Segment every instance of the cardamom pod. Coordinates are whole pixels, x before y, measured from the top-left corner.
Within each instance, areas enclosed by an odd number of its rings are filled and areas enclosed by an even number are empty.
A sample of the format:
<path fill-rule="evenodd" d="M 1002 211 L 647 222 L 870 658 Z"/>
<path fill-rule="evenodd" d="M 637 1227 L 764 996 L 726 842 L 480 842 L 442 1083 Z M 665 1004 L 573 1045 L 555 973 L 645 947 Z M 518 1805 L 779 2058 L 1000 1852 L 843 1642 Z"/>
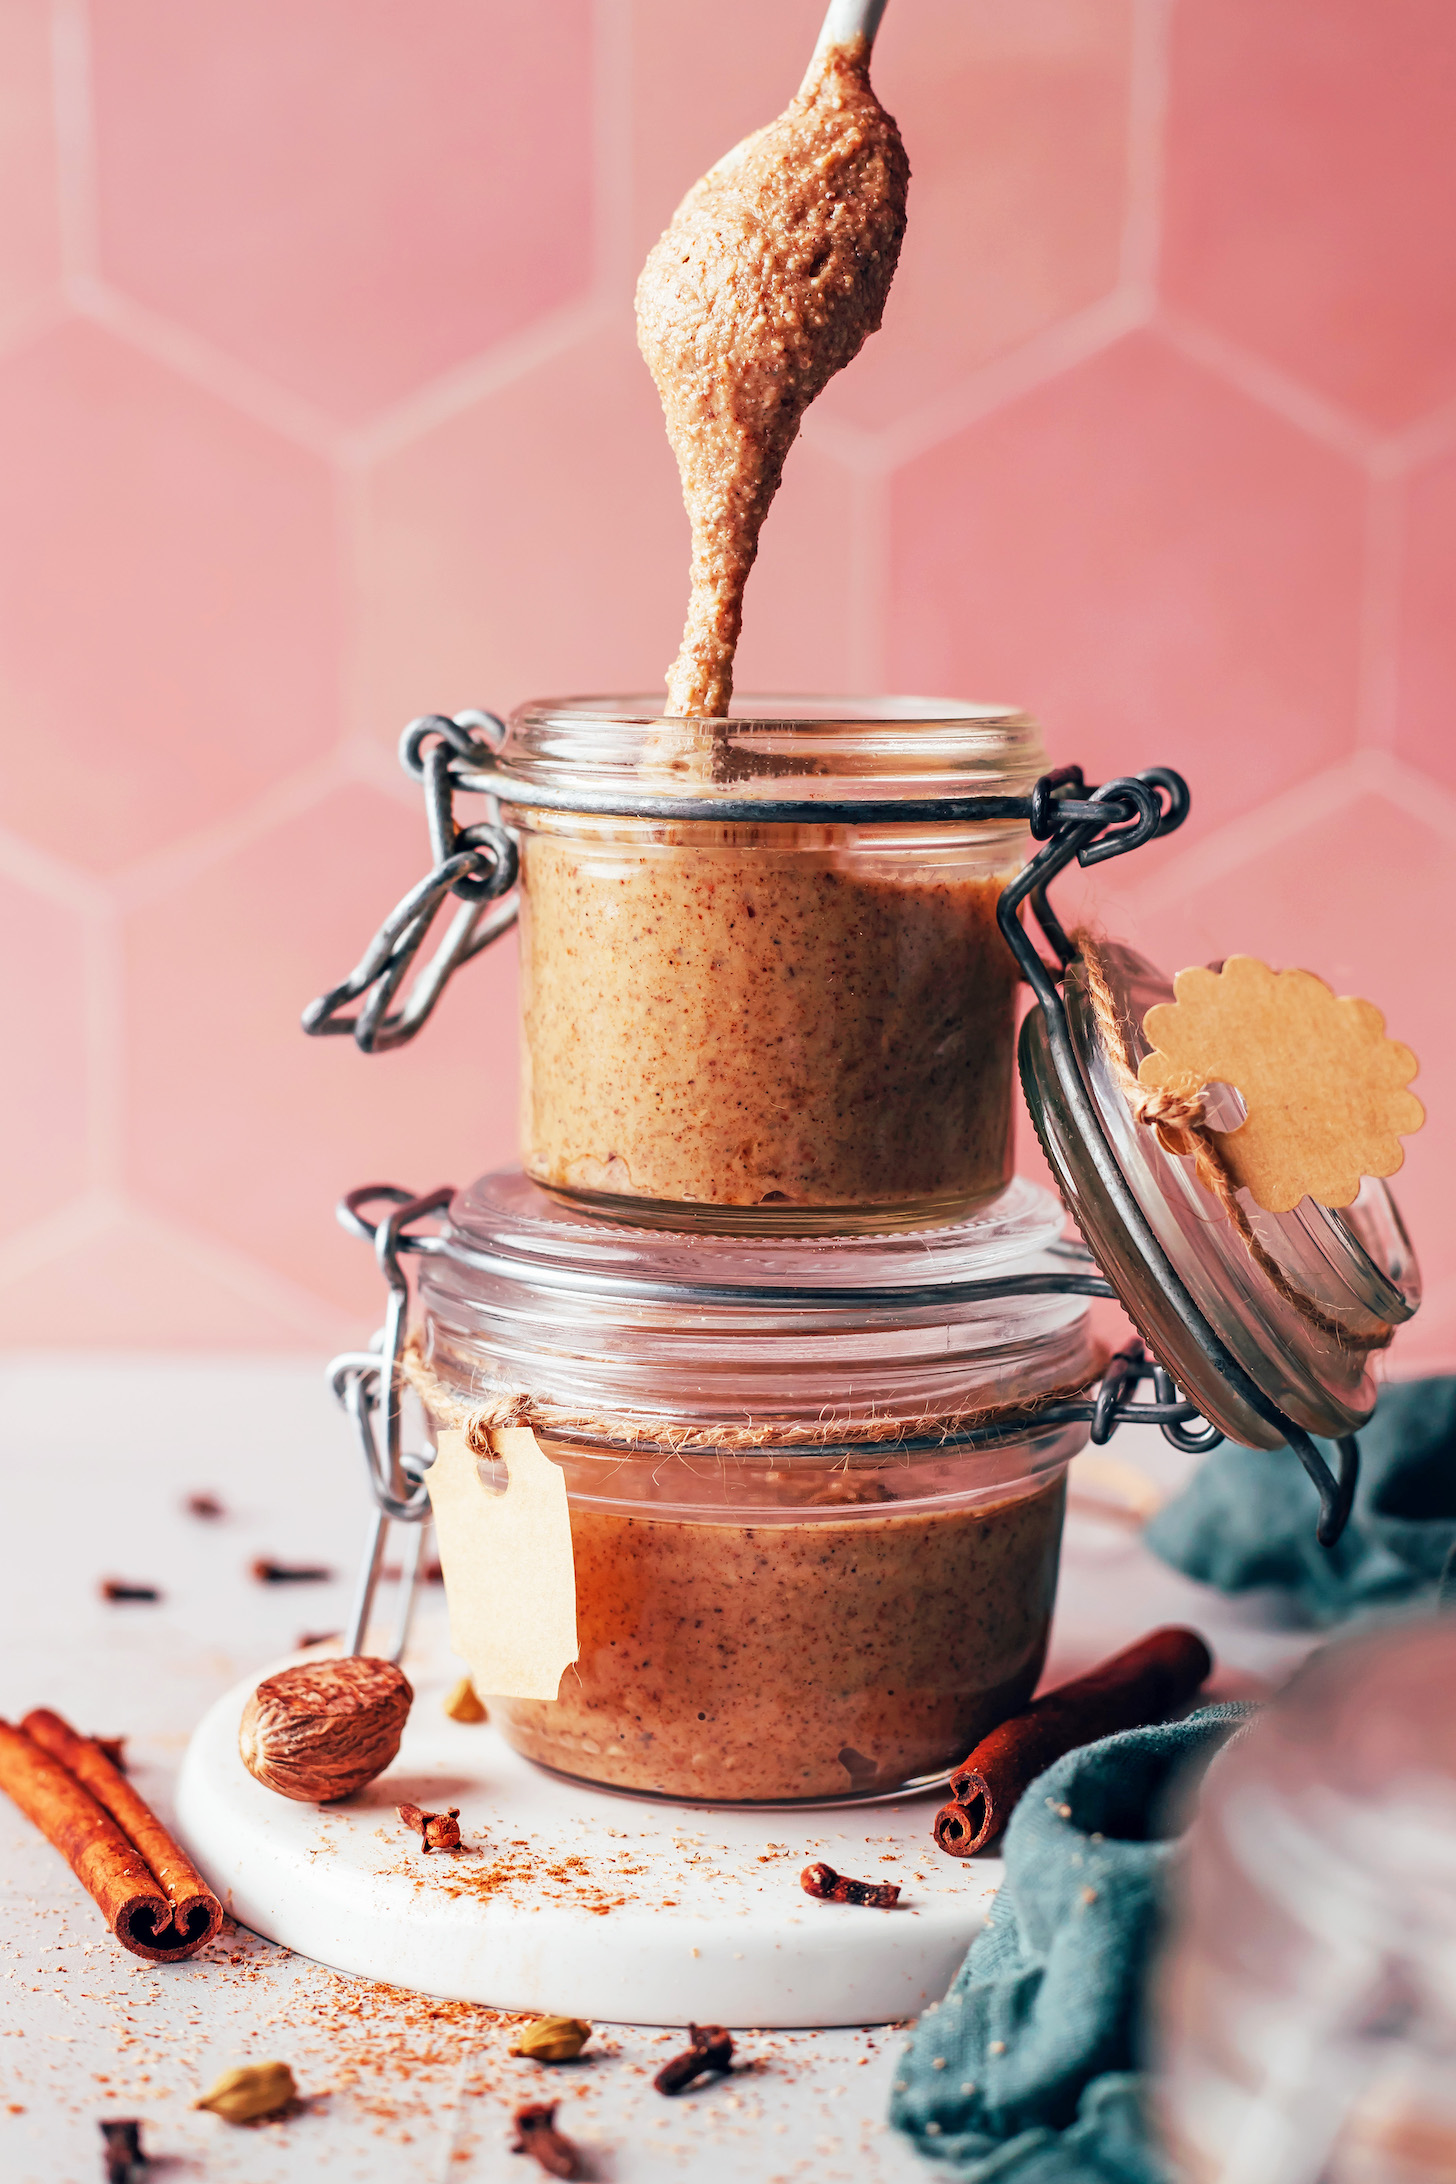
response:
<path fill-rule="evenodd" d="M 443 1703 L 443 1711 L 451 1719 L 465 1723 L 485 1723 L 489 1718 L 487 1708 L 480 1699 L 469 1676 L 464 1676 L 456 1683 Z"/>
<path fill-rule="evenodd" d="M 575 2059 L 589 2040 L 593 2028 L 589 2022 L 570 2017 L 545 2016 L 519 2028 L 508 2053 L 545 2063 L 553 2063 Z"/>
<path fill-rule="evenodd" d="M 244 2124 L 275 2114 L 288 2107 L 298 2097 L 290 2066 L 278 2061 L 259 2065 L 238 2067 L 223 2073 L 206 2095 L 194 2103 L 194 2108 L 214 2112 L 231 2124 Z"/>

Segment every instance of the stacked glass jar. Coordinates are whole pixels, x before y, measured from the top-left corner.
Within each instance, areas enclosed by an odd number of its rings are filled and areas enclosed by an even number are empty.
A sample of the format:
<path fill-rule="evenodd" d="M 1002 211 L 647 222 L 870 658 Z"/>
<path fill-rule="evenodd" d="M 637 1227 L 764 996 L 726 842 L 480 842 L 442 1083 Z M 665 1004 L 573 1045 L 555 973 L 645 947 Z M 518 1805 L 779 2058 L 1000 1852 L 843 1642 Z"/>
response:
<path fill-rule="evenodd" d="M 1047 760 L 1026 717 L 986 708 L 750 701 L 729 721 L 663 721 L 650 701 L 581 701 L 524 708 L 512 718 L 497 766 L 524 796 L 502 812 L 520 840 L 524 1172 L 486 1178 L 452 1204 L 446 1251 L 428 1260 L 420 1286 L 422 1363 L 453 1404 L 524 1397 L 544 1449 L 566 1472 L 581 1650 L 555 1701 L 499 1701 L 496 1716 L 520 1751 L 575 1778 L 673 1798 L 771 1803 L 887 1795 L 943 1775 L 991 1725 L 1029 1699 L 1042 1667 L 1055 1584 L 1066 1467 L 1086 1428 L 1048 1425 L 986 1450 L 955 1445 L 957 1428 L 1084 1387 L 1095 1368 L 1084 1303 L 1064 1296 L 966 1294 L 986 1279 L 1052 1269 L 1062 1214 L 1052 1198 L 1012 1175 L 1016 966 L 996 923 L 997 898 L 1029 847 L 1018 818 L 846 820 L 844 805 L 1028 797 Z"/>

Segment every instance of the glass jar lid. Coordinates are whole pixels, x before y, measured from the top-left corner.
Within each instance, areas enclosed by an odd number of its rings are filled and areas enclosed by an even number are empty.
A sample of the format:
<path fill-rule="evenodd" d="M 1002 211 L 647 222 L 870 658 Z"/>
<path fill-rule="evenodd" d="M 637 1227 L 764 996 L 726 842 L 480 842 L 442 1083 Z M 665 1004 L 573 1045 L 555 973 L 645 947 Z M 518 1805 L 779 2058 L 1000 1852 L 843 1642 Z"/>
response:
<path fill-rule="evenodd" d="M 508 803 L 569 809 L 611 808 L 614 796 L 640 802 L 689 798 L 705 803 L 914 804 L 946 799 L 1025 800 L 1048 764 L 1038 724 L 1016 708 L 909 697 L 872 698 L 773 696 L 735 698 L 730 716 L 721 720 L 665 718 L 658 695 L 576 697 L 533 701 L 511 714 L 485 784 Z M 1021 819 L 1023 811 L 975 815 Z"/>
<path fill-rule="evenodd" d="M 1046 1014 L 1034 1007 L 1023 1024 L 1019 1053 L 1023 1088 L 1044 1150 L 1089 1247 L 1140 1333 L 1189 1399 L 1231 1439 L 1253 1447 L 1276 1448 L 1284 1436 L 1238 1386 L 1240 1372 L 1291 1420 L 1310 1434 L 1337 1439 L 1365 1423 L 1376 1400 L 1367 1360 L 1421 1301 L 1418 1264 L 1386 1184 L 1367 1179 L 1354 1205 L 1334 1212 L 1307 1198 L 1289 1213 L 1269 1214 L 1242 1197 L 1254 1236 L 1284 1281 L 1266 1271 L 1198 1177 L 1193 1157 L 1172 1153 L 1134 1114 L 1115 1077 L 1089 998 L 1084 967 L 1075 959 L 1066 970 L 1063 995 L 1073 1057 L 1105 1142 L 1089 1129 L 1057 1073 Z M 1141 1028 L 1148 1008 L 1174 999 L 1171 982 L 1133 950 L 1103 942 L 1098 955 L 1135 1068 L 1150 1048 Z M 1244 1111 L 1231 1087 L 1212 1086 L 1205 1111 L 1214 1129 L 1237 1129 Z M 1212 1349 L 1193 1332 L 1167 1277 L 1169 1269 L 1215 1337 Z M 1119 1202 L 1119 1176 L 1152 1235 L 1153 1251 Z M 1239 1370 L 1229 1376 L 1217 1357 L 1220 1344 Z"/>
<path fill-rule="evenodd" d="M 419 1263 L 424 1361 L 451 1387 L 467 1396 L 504 1386 L 553 1405 L 572 1405 L 650 1432 L 658 1426 L 922 1419 L 983 1405 L 989 1410 L 1085 1385 L 1097 1363 L 1081 1295 L 982 1293 L 981 1284 L 1073 1271 L 1058 1240 L 1065 1216 L 1048 1192 L 1020 1179 L 990 1206 L 962 1222 L 932 1229 L 827 1238 L 685 1234 L 592 1221 L 514 1171 L 488 1175 L 454 1197 L 443 1235 Z"/>

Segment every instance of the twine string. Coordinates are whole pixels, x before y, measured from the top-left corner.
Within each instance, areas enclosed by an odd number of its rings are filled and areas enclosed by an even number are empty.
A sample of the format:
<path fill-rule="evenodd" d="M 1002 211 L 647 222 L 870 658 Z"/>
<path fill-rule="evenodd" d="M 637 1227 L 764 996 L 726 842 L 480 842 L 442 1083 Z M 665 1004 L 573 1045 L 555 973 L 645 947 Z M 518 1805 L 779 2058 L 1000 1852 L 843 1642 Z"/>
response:
<path fill-rule="evenodd" d="M 1394 1326 L 1383 1325 L 1371 1333 L 1357 1333 L 1332 1316 L 1291 1279 L 1256 1234 L 1215 1133 L 1206 1122 L 1204 1087 L 1188 1092 L 1149 1086 L 1140 1081 L 1132 1064 L 1127 1023 L 1114 996 L 1098 943 L 1084 928 L 1071 936 L 1081 959 L 1086 988 L 1101 1046 L 1113 1079 L 1138 1122 L 1155 1130 L 1168 1151 L 1193 1158 L 1197 1177 L 1218 1206 L 1271 1286 L 1306 1322 L 1350 1352 L 1370 1352 L 1386 1347 L 1394 1337 Z"/>
<path fill-rule="evenodd" d="M 1105 1370 L 1105 1357 L 1099 1355 L 1092 1369 L 1074 1382 L 994 1403 L 969 1404 L 956 1409 L 911 1417 L 822 1415 L 814 1420 L 768 1421 L 744 1425 L 687 1425 L 665 1421 L 650 1425 L 564 1405 L 523 1389 L 499 1386 L 469 1401 L 453 1391 L 426 1360 L 418 1332 L 407 1337 L 399 1367 L 437 1426 L 462 1431 L 473 1454 L 489 1456 L 491 1433 L 516 1426 L 585 1441 L 628 1455 L 645 1443 L 657 1454 L 665 1446 L 677 1454 L 731 1451 L 740 1454 L 799 1452 L 809 1456 L 818 1448 L 854 1443 L 873 1453 L 892 1454 L 898 1442 L 936 1438 L 952 1443 L 960 1432 L 1006 1418 L 1027 1418 L 1033 1431 L 1037 1413 L 1087 1393 Z"/>

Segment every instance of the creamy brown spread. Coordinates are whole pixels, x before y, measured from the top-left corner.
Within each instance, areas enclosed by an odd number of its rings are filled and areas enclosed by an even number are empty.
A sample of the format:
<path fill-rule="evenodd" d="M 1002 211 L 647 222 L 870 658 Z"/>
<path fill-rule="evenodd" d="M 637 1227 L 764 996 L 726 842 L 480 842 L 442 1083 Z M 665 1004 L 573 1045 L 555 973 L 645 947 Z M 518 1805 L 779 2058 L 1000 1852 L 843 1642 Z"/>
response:
<path fill-rule="evenodd" d="M 955 1765 L 990 1728 L 1030 1700 L 1043 1664 L 1056 1578 L 1065 1486 L 1060 1477 L 1031 1494 L 968 1508 L 761 1523 L 661 1520 L 572 1507 L 580 1653 L 555 1702 L 491 1701 L 510 1741 L 530 1758 L 569 1774 L 630 1790 L 729 1801 L 813 1799 L 888 1790 Z"/>
<path fill-rule="evenodd" d="M 995 922 L 1001 878 L 925 858 L 881 876 L 865 862 L 801 842 L 798 829 L 777 828 L 782 847 L 746 838 L 741 845 L 592 843 L 535 832 L 523 837 L 523 1150 L 527 1172 L 550 1188 L 710 1207 L 896 1209 L 902 1219 L 947 1217 L 997 1193 L 1011 1176 L 1015 964 Z"/>
<path fill-rule="evenodd" d="M 743 141 L 694 186 L 646 261 L 637 290 L 638 343 L 657 383 L 680 472 L 692 536 L 691 600 L 681 648 L 667 678 L 669 715 L 726 716 L 745 586 L 787 454 L 809 404 L 878 327 L 904 234 L 909 167 L 898 130 L 869 85 L 869 47 L 862 36 L 817 55 L 797 96 L 779 119 Z"/>

